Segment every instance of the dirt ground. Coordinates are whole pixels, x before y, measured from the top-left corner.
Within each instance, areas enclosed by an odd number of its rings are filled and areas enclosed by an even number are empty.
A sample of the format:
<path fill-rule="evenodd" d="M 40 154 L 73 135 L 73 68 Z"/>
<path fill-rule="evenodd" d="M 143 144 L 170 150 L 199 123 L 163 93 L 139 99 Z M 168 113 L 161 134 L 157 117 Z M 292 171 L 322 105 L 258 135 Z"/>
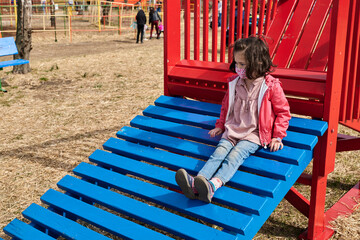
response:
<path fill-rule="evenodd" d="M 56 188 L 56 183 L 64 176 L 71 173 L 72 169 L 81 162 L 86 161 L 89 155 L 111 137 L 123 126 L 128 125 L 131 119 L 137 115 L 163 93 L 163 40 L 152 39 L 135 45 L 134 34 L 119 35 L 103 33 L 99 35 L 74 35 L 71 45 L 66 36 L 58 36 L 58 42 L 54 42 L 53 35 L 33 34 L 33 48 L 30 59 L 32 72 L 25 75 L 13 75 L 10 68 L 5 68 L 0 74 L 4 88 L 9 92 L 0 94 L 0 164 L 0 228 L 2 229 L 14 218 L 22 219 L 21 212 L 34 202 L 40 204 L 40 196 L 50 188 Z M 296 239 L 306 228 L 307 220 L 287 203 L 283 201 L 257 235 L 255 239 Z M 358 182 L 360 178 L 359 151 L 339 154 L 335 171 L 330 176 L 327 207 L 331 206 L 343 194 Z M 333 239 L 360 239 L 360 213 L 352 215 L 351 223 L 342 218 L 336 225 L 339 232 Z M 9 239 L 1 230 L 0 237 Z M 309 188 L 301 187 L 305 192 L 309 192 Z"/>

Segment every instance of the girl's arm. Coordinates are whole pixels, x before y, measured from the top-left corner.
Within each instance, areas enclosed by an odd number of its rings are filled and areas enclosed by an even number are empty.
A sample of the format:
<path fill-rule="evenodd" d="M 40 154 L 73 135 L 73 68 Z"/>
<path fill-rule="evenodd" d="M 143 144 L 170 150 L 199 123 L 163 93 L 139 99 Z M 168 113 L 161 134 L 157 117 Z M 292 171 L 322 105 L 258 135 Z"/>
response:
<path fill-rule="evenodd" d="M 289 105 L 283 90 L 280 82 L 276 82 L 273 87 L 272 96 L 271 101 L 273 110 L 275 114 L 275 120 L 273 130 L 272 138 L 278 139 L 276 138 L 283 139 L 286 135 L 286 131 L 289 125 L 289 121 L 291 118 Z"/>
<path fill-rule="evenodd" d="M 222 101 L 221 111 L 220 116 L 220 118 L 216 121 L 215 128 L 220 128 L 223 132 L 225 129 L 225 124 L 228 108 L 228 96 L 229 92 L 228 89 Z"/>

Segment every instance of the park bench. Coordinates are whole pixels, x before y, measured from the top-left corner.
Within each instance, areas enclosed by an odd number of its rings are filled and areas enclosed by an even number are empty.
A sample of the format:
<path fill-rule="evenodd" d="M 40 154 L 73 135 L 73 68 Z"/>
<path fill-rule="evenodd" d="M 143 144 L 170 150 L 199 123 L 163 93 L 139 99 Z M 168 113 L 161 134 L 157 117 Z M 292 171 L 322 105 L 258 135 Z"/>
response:
<path fill-rule="evenodd" d="M 265 14 L 265 2 L 261 0 L 259 12 L 253 8 L 253 16 L 259 13 L 259 29 L 253 26 L 249 33 L 250 0 L 245 1 L 245 19 L 239 19 L 237 32 L 241 37 L 241 23 L 245 25 L 244 35 L 265 33 L 275 41 L 269 45 L 275 59 L 279 59 L 279 66 L 273 74 L 281 79 L 293 113 L 299 115 L 292 118 L 284 142 L 285 148 L 275 153 L 263 148 L 246 160 L 228 184 L 217 191 L 211 204 L 189 199 L 182 195 L 175 181 L 175 171 L 182 167 L 192 174 L 197 173 L 214 149 L 220 138 L 210 138 L 207 132 L 213 128 L 220 111 L 220 102 L 227 88 L 226 78 L 233 74 L 228 71 L 231 49 L 226 59 L 226 28 L 227 10 L 223 7 L 219 62 L 217 55 L 217 30 L 212 30 L 211 62 L 208 58 L 208 18 L 203 16 L 203 57 L 200 61 L 200 0 L 194 0 L 194 47 L 190 49 L 190 0 L 185 0 L 184 59 L 181 58 L 180 1 L 164 1 L 165 25 L 171 27 L 172 31 L 165 31 L 164 58 L 164 94 L 130 122 L 130 127 L 124 127 L 103 144 L 103 150 L 98 149 L 88 157 L 91 163 L 81 163 L 72 171 L 77 177 L 67 175 L 56 184 L 62 191 L 50 189 L 40 198 L 47 208 L 32 203 L 22 214 L 32 223 L 28 224 L 16 219 L 4 228 L 5 232 L 16 239 L 55 239 L 61 236 L 68 239 L 108 239 L 117 236 L 127 239 L 160 239 L 173 238 L 196 239 L 251 239 L 284 197 L 309 219 L 308 230 L 302 237 L 312 239 L 326 239 L 334 232 L 326 226 L 332 216 L 324 214 L 325 195 L 327 175 L 333 170 L 337 143 L 337 126 L 339 122 L 350 125 L 356 130 L 357 113 L 345 114 L 355 108 L 342 99 L 342 91 L 358 93 L 350 86 L 355 78 L 348 77 L 343 81 L 333 81 L 341 78 L 358 65 L 357 54 L 351 54 L 351 49 L 359 46 L 354 15 L 348 12 L 359 12 L 360 4 L 355 1 L 324 0 L 290 0 L 268 1 Z M 319 23 L 310 52 L 306 54 L 301 49 L 302 39 L 310 34 L 304 26 L 311 26 L 311 31 L 315 28 L 311 20 L 314 16 L 324 20 Z M 311 199 L 307 200 L 293 186 L 295 182 L 311 185 Z M 352 150 L 359 146 L 358 139 L 344 137 L 340 140 L 347 142 L 341 150 Z M 321 70 L 312 68 L 312 61 L 318 55 L 323 61 Z M 234 22 L 229 22 L 229 41 L 233 43 Z M 212 22 L 217 23 L 217 1 L 214 1 Z M 230 0 L 230 20 L 235 14 L 235 0 Z M 313 159 L 312 175 L 303 174 L 304 170 Z M 202 0 L 204 12 L 208 12 L 209 0 Z M 299 64 L 300 60 L 307 62 L 300 67 L 286 69 L 294 64 Z M 331 33 L 320 30 L 331 24 Z M 348 89 L 341 88 L 346 80 L 349 84 Z M 343 117 L 339 117 L 341 99 L 342 105 Z M 290 57 L 285 61 L 286 51 L 290 51 Z M 324 11 L 321 17 L 317 11 Z M 298 34 L 296 40 L 291 34 Z M 300 52 L 305 55 L 296 57 Z M 236 16 L 243 16 L 241 11 Z M 317 59 L 315 65 L 319 68 Z"/>
<path fill-rule="evenodd" d="M 13 55 L 17 55 L 18 53 L 18 51 L 13 37 L 6 37 L 4 38 L 0 38 L 0 57 L 3 57 Z M 12 59 L 14 60 L 1 61 L 0 64 L 0 70 L 1 70 L 5 67 L 7 67 L 19 65 L 28 64 L 29 62 L 28 60 L 20 59 Z M 1 78 L 0 80 L 0 91 L 5 92 L 7 91 L 3 89 L 1 85 Z"/>

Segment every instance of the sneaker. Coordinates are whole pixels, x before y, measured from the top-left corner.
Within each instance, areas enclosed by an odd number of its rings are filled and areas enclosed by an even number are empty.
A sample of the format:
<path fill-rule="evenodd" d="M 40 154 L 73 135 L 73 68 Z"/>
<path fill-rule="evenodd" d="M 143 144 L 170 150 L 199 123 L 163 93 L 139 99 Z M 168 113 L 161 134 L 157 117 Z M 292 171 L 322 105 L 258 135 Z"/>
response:
<path fill-rule="evenodd" d="M 207 203 L 211 203 L 212 198 L 214 194 L 214 188 L 210 182 L 205 178 L 202 176 L 196 176 L 194 179 L 194 184 L 199 194 L 198 199 Z"/>
<path fill-rule="evenodd" d="M 194 186 L 194 178 L 187 173 L 186 170 L 182 169 L 180 169 L 176 172 L 175 179 L 177 183 L 181 189 L 184 195 L 190 199 L 195 199 L 196 197 L 196 195 L 195 195 L 197 192 Z"/>

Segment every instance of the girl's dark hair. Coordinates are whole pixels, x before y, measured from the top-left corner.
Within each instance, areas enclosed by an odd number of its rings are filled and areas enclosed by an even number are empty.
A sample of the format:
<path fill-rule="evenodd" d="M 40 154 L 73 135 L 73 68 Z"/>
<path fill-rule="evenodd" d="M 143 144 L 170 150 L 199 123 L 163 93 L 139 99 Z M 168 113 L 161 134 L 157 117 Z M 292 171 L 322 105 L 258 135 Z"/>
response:
<path fill-rule="evenodd" d="M 277 67 L 272 62 L 271 57 L 270 59 L 269 49 L 267 45 L 263 39 L 256 37 L 250 36 L 252 37 L 242 39 L 238 39 L 232 46 L 233 50 L 233 55 L 237 52 L 244 51 L 246 63 L 246 75 L 248 79 L 255 79 L 262 76 L 266 76 L 270 72 L 271 72 L 273 67 Z M 233 60 L 230 66 L 230 70 L 236 74 L 235 67 L 236 63 L 235 63 L 234 56 Z"/>

